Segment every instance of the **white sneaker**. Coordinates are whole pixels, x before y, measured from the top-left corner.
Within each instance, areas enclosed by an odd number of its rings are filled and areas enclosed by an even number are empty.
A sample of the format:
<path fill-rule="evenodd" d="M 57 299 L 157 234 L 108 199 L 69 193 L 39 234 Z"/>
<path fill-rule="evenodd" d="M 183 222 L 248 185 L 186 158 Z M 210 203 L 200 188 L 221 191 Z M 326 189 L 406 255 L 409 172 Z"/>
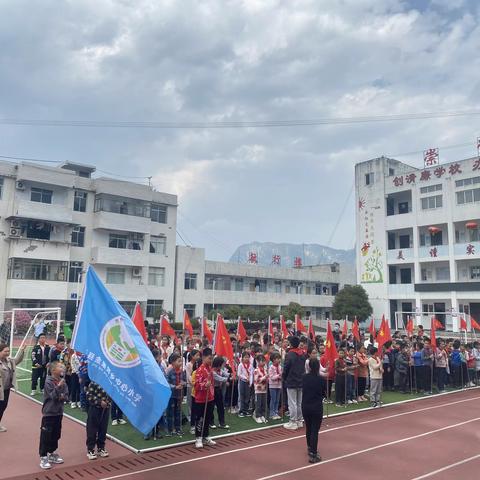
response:
<path fill-rule="evenodd" d="M 303 428 L 304 424 L 304 422 L 302 421 L 297 421 L 297 427 L 299 428 Z"/>
<path fill-rule="evenodd" d="M 203 448 L 203 445 L 202 438 L 196 438 L 195 444 L 195 448 L 199 449 Z"/>
<path fill-rule="evenodd" d="M 263 417 L 254 417 L 255 422 L 258 423 L 263 423 L 262 418 Z"/>
<path fill-rule="evenodd" d="M 48 462 L 52 464 L 63 464 L 64 462 L 63 458 L 60 457 L 59 454 L 55 453 L 49 453 L 47 459 L 48 457 Z"/>
<path fill-rule="evenodd" d="M 82 404 L 81 406 L 81 402 L 77 402 L 77 408 L 81 408 Z"/>
<path fill-rule="evenodd" d="M 104 449 L 98 449 L 96 453 L 97 453 L 97 456 L 104 458 L 108 457 L 109 455 L 108 451 L 107 451 Z"/>
<path fill-rule="evenodd" d="M 358 404 L 358 401 L 354 399 L 353 401 L 352 399 L 352 403 L 354 404 Z"/>
<path fill-rule="evenodd" d="M 93 451 L 88 451 L 87 453 L 87 457 L 89 460 L 93 460 L 97 459 L 97 456 L 95 452 Z"/>
<path fill-rule="evenodd" d="M 289 422 L 283 425 L 285 429 L 292 430 L 297 430 L 298 428 L 297 423 L 292 421 Z"/>
<path fill-rule="evenodd" d="M 120 425 L 125 425 L 127 423 L 125 419 L 124 421 L 123 417 L 122 419 L 119 419 L 118 422 Z"/>
<path fill-rule="evenodd" d="M 40 457 L 40 468 L 45 469 L 51 469 L 52 467 L 52 466 L 48 460 L 48 456 L 46 457 Z"/>
<path fill-rule="evenodd" d="M 71 402 L 70 406 L 72 410 L 73 409 L 77 408 L 77 404 L 75 402 Z"/>
<path fill-rule="evenodd" d="M 203 439 L 203 443 L 207 445 L 208 446 L 215 446 L 217 443 L 209 437 L 207 437 Z"/>
<path fill-rule="evenodd" d="M 32 390 L 30 395 L 33 396 L 37 395 L 36 394 L 36 390 Z"/>
<path fill-rule="evenodd" d="M 111 424 L 113 425 L 111 426 L 117 426 L 119 422 L 117 421 L 119 420 L 113 420 Z"/>
<path fill-rule="evenodd" d="M 351 404 L 354 402 L 352 400 L 348 400 L 347 403 L 347 404 Z"/>
<path fill-rule="evenodd" d="M 7 432 L 7 428 L 1 425 L 0 426 L 0 431 L 1 433 L 6 432 Z"/>
<path fill-rule="evenodd" d="M 271 417 L 271 420 L 279 420 L 282 418 L 278 415 L 275 415 Z"/>

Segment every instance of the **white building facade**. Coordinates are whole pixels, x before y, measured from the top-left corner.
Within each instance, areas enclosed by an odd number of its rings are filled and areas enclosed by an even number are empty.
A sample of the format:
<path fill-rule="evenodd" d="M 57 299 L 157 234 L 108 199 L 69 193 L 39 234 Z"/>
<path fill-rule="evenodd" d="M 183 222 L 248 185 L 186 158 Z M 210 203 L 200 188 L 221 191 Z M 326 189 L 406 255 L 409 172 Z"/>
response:
<path fill-rule="evenodd" d="M 472 158 L 423 169 L 419 169 L 392 159 L 382 157 L 357 164 L 355 168 L 356 208 L 357 281 L 367 290 L 377 319 L 384 314 L 390 319 L 392 327 L 406 321 L 408 315 L 413 315 L 416 323 L 428 324 L 433 313 L 442 321 L 448 330 L 458 331 L 460 318 L 480 318 L 480 159 Z"/>
<path fill-rule="evenodd" d="M 62 317 L 73 321 L 81 290 L 82 272 L 91 263 L 111 291 L 127 310 L 131 312 L 136 301 L 141 301 L 150 317 L 157 316 L 159 311 L 173 309 L 177 196 L 157 192 L 147 186 L 105 178 L 91 179 L 94 167 L 68 163 L 56 168 L 26 163 L 16 164 L 0 161 L 0 311 L 17 307 L 28 308 L 62 307 Z"/>

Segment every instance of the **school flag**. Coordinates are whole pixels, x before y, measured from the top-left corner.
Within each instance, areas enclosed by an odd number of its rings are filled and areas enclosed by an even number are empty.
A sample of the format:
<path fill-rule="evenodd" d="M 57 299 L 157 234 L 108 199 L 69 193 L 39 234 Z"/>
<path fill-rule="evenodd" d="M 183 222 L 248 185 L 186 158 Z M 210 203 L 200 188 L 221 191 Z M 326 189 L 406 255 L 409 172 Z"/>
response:
<path fill-rule="evenodd" d="M 88 376 L 101 386 L 124 413 L 134 427 L 146 435 L 152 430 L 166 409 L 171 395 L 171 389 L 150 351 L 129 316 L 105 287 L 91 266 L 86 273 L 84 289 L 72 338 L 72 348 L 86 355 L 88 360 Z"/>
<path fill-rule="evenodd" d="M 172 338 L 177 342 L 177 337 L 175 332 L 173 328 L 168 321 L 168 317 L 165 315 L 161 315 L 160 321 L 160 325 L 159 334 L 168 336 Z"/>
<path fill-rule="evenodd" d="M 307 332 L 307 330 L 305 326 L 302 322 L 300 316 L 301 315 L 296 314 L 295 317 L 295 326 L 296 332 L 305 333 Z"/>
<path fill-rule="evenodd" d="M 314 340 L 315 338 L 315 332 L 313 326 L 312 320 L 310 316 L 309 320 L 308 335 L 311 340 Z"/>
<path fill-rule="evenodd" d="M 348 334 L 348 328 L 347 321 L 345 318 L 342 330 L 342 336 L 343 338 L 347 338 Z"/>
<path fill-rule="evenodd" d="M 213 340 L 213 334 L 210 329 L 208 325 L 207 320 L 205 317 L 203 317 L 202 322 L 202 337 L 206 337 L 210 344 L 212 344 Z"/>
<path fill-rule="evenodd" d="M 466 330 L 468 329 L 466 320 L 462 317 L 461 316 L 460 323 L 460 330 L 468 331 Z"/>
<path fill-rule="evenodd" d="M 132 317 L 132 321 L 135 326 L 147 345 L 148 345 L 148 337 L 145 326 L 143 314 L 141 307 L 139 302 L 136 302 L 134 312 Z"/>
<path fill-rule="evenodd" d="M 373 317 L 372 317 L 369 328 L 369 332 L 372 336 L 374 340 L 376 339 L 376 335 L 375 322 Z"/>
<path fill-rule="evenodd" d="M 360 342 L 360 334 L 358 321 L 356 315 L 352 326 L 352 333 L 355 339 L 359 342 Z"/>
<path fill-rule="evenodd" d="M 471 327 L 473 331 L 473 329 L 480 330 L 480 324 L 471 316 L 470 318 L 471 322 Z"/>
<path fill-rule="evenodd" d="M 280 315 L 280 320 L 281 326 L 282 336 L 284 339 L 288 337 L 289 336 L 289 332 L 286 326 L 285 318 L 284 315 Z"/>
<path fill-rule="evenodd" d="M 231 367 L 235 366 L 234 365 L 234 353 L 233 348 L 230 337 L 224 322 L 223 317 L 219 314 L 217 314 L 217 318 L 215 334 L 214 349 L 214 353 L 227 359 Z"/>
<path fill-rule="evenodd" d="M 238 340 L 242 343 L 247 340 L 247 333 L 244 327 L 241 317 L 238 317 L 237 336 Z"/>
<path fill-rule="evenodd" d="M 184 309 L 183 324 L 183 331 L 187 331 L 189 336 L 192 337 L 193 337 L 193 329 L 191 321 L 187 311 L 185 310 Z"/>
<path fill-rule="evenodd" d="M 409 315 L 406 329 L 407 333 L 409 337 L 412 337 L 414 332 L 414 325 L 413 318 L 410 316 Z"/>

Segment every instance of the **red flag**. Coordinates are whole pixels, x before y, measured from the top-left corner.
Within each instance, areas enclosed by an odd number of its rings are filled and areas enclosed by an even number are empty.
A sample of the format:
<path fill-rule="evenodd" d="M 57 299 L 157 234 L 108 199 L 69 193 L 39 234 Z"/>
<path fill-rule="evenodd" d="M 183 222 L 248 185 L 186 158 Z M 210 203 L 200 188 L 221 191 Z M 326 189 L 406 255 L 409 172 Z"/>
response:
<path fill-rule="evenodd" d="M 308 335 L 311 340 L 314 340 L 315 338 L 315 332 L 313 326 L 312 320 L 310 316 L 309 320 Z"/>
<path fill-rule="evenodd" d="M 202 320 L 202 336 L 206 337 L 208 340 L 211 345 L 213 341 L 213 334 L 210 329 L 207 322 L 207 319 L 204 317 Z"/>
<path fill-rule="evenodd" d="M 375 341 L 376 338 L 376 335 L 375 322 L 373 317 L 372 316 L 371 322 L 369 327 L 369 331 Z"/>
<path fill-rule="evenodd" d="M 461 316 L 460 323 L 460 330 L 464 330 L 467 331 L 467 324 L 466 320 L 462 317 Z"/>
<path fill-rule="evenodd" d="M 140 305 L 138 301 L 135 306 L 134 312 L 132 317 L 132 321 L 146 343 L 148 344 L 148 338 L 145 326 L 143 314 L 143 313 Z"/>
<path fill-rule="evenodd" d="M 342 337 L 347 338 L 348 334 L 348 328 L 347 321 L 345 318 L 342 330 Z"/>
<path fill-rule="evenodd" d="M 281 327 L 282 335 L 284 339 L 288 337 L 289 335 L 288 329 L 287 329 L 284 316 L 282 314 L 280 317 L 281 323 Z"/>
<path fill-rule="evenodd" d="M 386 320 L 384 315 L 383 314 L 381 325 L 377 336 L 378 348 L 379 355 L 381 355 L 384 344 L 391 340 L 392 339 L 391 337 L 390 328 L 387 321 Z"/>
<path fill-rule="evenodd" d="M 242 344 L 247 338 L 247 333 L 244 327 L 241 317 L 238 317 L 237 337 Z"/>
<path fill-rule="evenodd" d="M 325 344 L 325 357 L 329 363 L 329 370 L 333 370 L 334 363 L 338 355 L 331 327 L 330 321 L 328 321 L 327 326 L 327 332 Z"/>
<path fill-rule="evenodd" d="M 414 332 L 414 324 L 413 319 L 410 315 L 409 317 L 406 328 L 407 333 L 409 337 L 412 337 Z"/>
<path fill-rule="evenodd" d="M 480 330 L 480 325 L 472 316 L 470 317 L 471 323 L 471 328 L 473 329 Z"/>
<path fill-rule="evenodd" d="M 219 355 L 225 358 L 230 362 L 230 366 L 234 366 L 234 356 L 233 347 L 226 327 L 223 318 L 220 314 L 217 314 L 217 321 L 215 334 L 215 338 L 214 351 L 216 355 Z"/>
<path fill-rule="evenodd" d="M 193 337 L 193 329 L 190 318 L 187 311 L 185 310 L 184 309 L 183 326 L 183 330 L 188 332 L 189 336 L 192 337 Z"/>
<path fill-rule="evenodd" d="M 171 337 L 177 341 L 177 337 L 175 332 L 168 321 L 167 317 L 165 315 L 161 315 L 160 324 L 160 335 L 166 335 Z"/>
<path fill-rule="evenodd" d="M 435 329 L 444 329 L 444 327 L 442 323 L 434 316 L 433 315 L 432 319 L 434 323 L 435 327 Z"/>
<path fill-rule="evenodd" d="M 439 321 L 434 318 L 436 317 L 432 317 L 431 320 L 431 328 L 430 339 L 433 350 L 436 351 L 437 346 L 436 335 L 436 327 L 437 329 L 436 322 L 438 322 Z"/>
<path fill-rule="evenodd" d="M 356 315 L 352 326 L 352 333 L 355 339 L 359 342 L 360 340 L 360 334 L 358 321 Z"/>
<path fill-rule="evenodd" d="M 301 320 L 300 315 L 296 314 L 298 315 L 295 315 L 295 324 L 296 332 L 305 333 L 307 332 L 307 330 Z"/>

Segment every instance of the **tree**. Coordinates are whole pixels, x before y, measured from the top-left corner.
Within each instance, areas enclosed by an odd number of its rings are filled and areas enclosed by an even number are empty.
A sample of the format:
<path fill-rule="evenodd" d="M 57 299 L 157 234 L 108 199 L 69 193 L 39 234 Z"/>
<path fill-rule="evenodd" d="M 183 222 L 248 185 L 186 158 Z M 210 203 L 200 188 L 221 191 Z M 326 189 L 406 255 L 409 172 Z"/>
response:
<path fill-rule="evenodd" d="M 300 315 L 300 317 L 304 317 L 304 308 L 298 303 L 294 302 L 290 302 L 289 305 L 285 306 L 281 308 L 281 314 L 284 315 L 286 320 L 289 320 L 294 321 L 295 317 L 295 315 Z"/>
<path fill-rule="evenodd" d="M 335 319 L 346 318 L 346 315 L 351 321 L 356 316 L 359 321 L 364 321 L 372 314 L 373 310 L 368 298 L 368 296 L 364 288 L 360 285 L 356 285 L 352 286 L 346 286 L 337 293 L 333 305 L 333 315 Z"/>
<path fill-rule="evenodd" d="M 224 315 L 226 320 L 237 320 L 238 317 L 242 315 L 242 310 L 240 306 L 234 305 L 230 305 L 226 307 L 225 306 Z"/>
<path fill-rule="evenodd" d="M 267 321 L 269 316 L 273 319 L 274 318 L 278 316 L 278 311 L 276 307 L 270 306 L 265 306 L 260 309 L 258 313 L 258 320 L 263 321 Z"/>

